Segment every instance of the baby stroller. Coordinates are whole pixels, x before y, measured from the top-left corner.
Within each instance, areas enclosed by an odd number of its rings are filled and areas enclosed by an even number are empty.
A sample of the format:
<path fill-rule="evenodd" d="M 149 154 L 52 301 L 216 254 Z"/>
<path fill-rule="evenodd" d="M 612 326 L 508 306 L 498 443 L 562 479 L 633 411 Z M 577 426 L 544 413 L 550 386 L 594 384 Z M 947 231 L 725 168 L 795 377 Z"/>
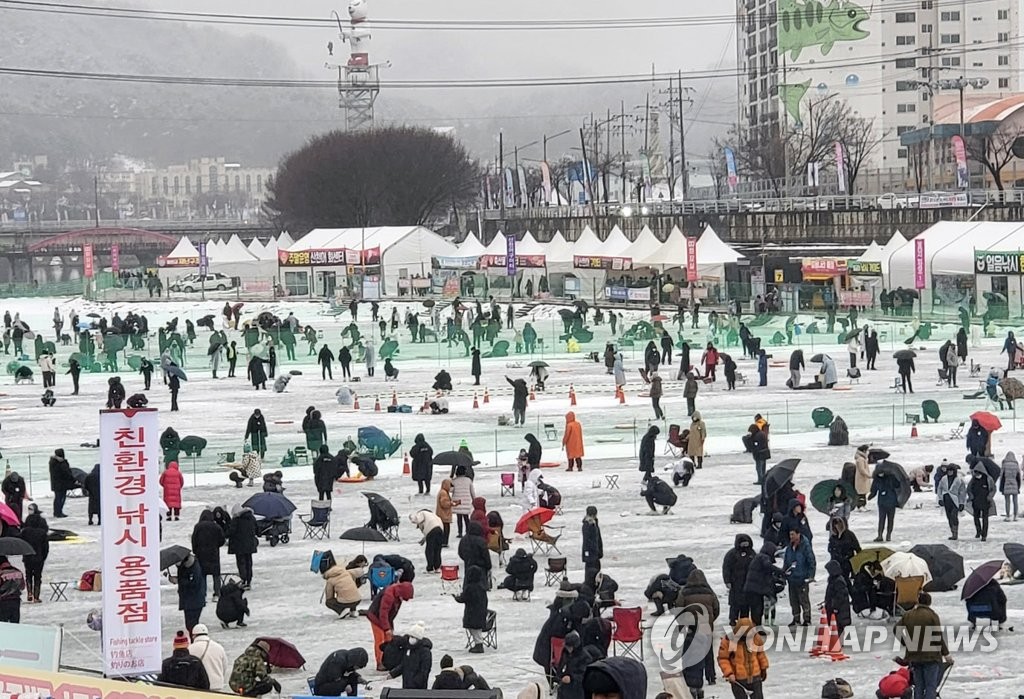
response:
<path fill-rule="evenodd" d="M 400 541 L 399 534 L 399 516 L 393 505 L 384 497 L 376 493 L 364 492 L 363 494 L 367 499 L 370 512 L 370 519 L 365 526 L 381 533 L 390 541 Z"/>
<path fill-rule="evenodd" d="M 290 540 L 291 526 L 291 517 L 286 518 L 265 518 L 256 520 L 256 531 L 257 537 L 265 538 L 271 547 L 275 547 L 279 543 L 288 544 Z"/>

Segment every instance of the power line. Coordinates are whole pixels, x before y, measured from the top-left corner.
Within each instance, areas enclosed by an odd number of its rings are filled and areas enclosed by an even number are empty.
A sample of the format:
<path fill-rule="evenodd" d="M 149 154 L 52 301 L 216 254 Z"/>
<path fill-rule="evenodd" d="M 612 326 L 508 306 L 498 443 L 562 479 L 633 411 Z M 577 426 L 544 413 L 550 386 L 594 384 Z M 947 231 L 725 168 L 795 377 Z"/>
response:
<path fill-rule="evenodd" d="M 737 15 L 731 14 L 701 15 L 686 17 L 659 17 L 547 20 L 444 20 L 422 19 L 375 19 L 372 23 L 374 29 L 450 31 L 563 31 L 641 29 L 660 29 L 736 25 Z M 335 21 L 329 18 L 277 15 L 258 15 L 192 12 L 185 11 L 103 6 L 71 3 L 61 4 L 36 0 L 0 0 L 0 8 L 48 14 L 110 18 L 246 26 L 289 27 L 324 29 L 336 27 Z M 871 11 L 872 15 L 887 14 L 918 9 L 920 5 L 917 0 L 903 2 Z M 934 7 L 952 6 L 962 7 L 994 2 L 999 0 L 936 0 Z M 752 19 L 763 27 L 778 22 L 777 13 L 762 12 Z M 749 23 L 752 18 L 746 17 L 741 20 Z"/>
<path fill-rule="evenodd" d="M 330 80 L 244 78 L 198 76 L 148 75 L 117 73 L 73 71 L 15 67 L 0 67 L 0 75 L 49 79 L 83 80 L 113 83 L 118 82 L 175 85 L 260 88 L 337 89 L 336 81 Z M 390 89 L 526 88 L 659 83 L 677 77 L 674 73 L 634 74 L 577 76 L 474 79 L 437 79 L 381 81 L 381 85 Z M 883 58 L 875 58 L 857 61 L 824 61 L 800 68 L 809 72 L 833 68 L 858 68 L 893 63 L 897 58 L 922 57 L 916 49 L 900 53 L 892 53 Z M 689 81 L 744 77 L 748 73 L 740 68 L 693 71 L 682 75 Z M 996 40 L 980 44 L 975 44 L 955 52 L 959 54 L 987 52 L 1019 46 L 1022 42 L 1000 42 Z"/>

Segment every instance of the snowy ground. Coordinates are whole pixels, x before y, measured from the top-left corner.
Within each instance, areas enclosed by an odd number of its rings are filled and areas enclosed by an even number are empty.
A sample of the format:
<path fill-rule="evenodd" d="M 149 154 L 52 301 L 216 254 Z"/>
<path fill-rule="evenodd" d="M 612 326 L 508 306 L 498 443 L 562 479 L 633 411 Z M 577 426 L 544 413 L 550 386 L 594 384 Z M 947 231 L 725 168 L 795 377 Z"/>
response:
<path fill-rule="evenodd" d="M 820 479 L 837 476 L 854 448 L 828 448 L 826 430 L 814 431 L 809 414 L 818 405 L 828 406 L 849 423 L 852 444 L 871 442 L 888 449 L 905 468 L 964 457 L 963 441 L 948 441 L 949 429 L 985 402 L 963 400 L 961 391 L 936 386 L 937 348 L 956 328 L 942 326 L 918 355 L 915 395 L 904 398 L 890 390 L 895 370 L 891 354 L 912 331 L 908 323 L 877 325 L 888 334 L 878 370 L 843 392 L 788 391 L 786 366 L 770 369 L 768 388 L 757 388 L 754 362 L 739 362 L 750 381 L 731 394 L 721 384 L 697 398 L 708 427 L 710 456 L 669 517 L 646 517 L 634 451 L 653 414 L 635 372 L 643 347 L 625 351 L 631 380 L 625 406 L 618 405 L 603 365 L 561 352 L 543 357 L 552 364 L 547 393 L 528 406 L 528 424 L 545 445 L 545 460 L 559 459 L 559 442 L 544 440 L 543 422 L 563 426 L 570 382 L 578 394 L 577 414 L 584 427 L 587 455 L 582 475 L 551 469 L 544 476 L 563 492 L 565 533 L 559 545 L 569 558 L 570 578 L 581 580 L 579 524 L 587 504 L 598 506 L 605 543 L 604 570 L 618 581 L 624 604 L 641 605 L 648 578 L 665 569 L 664 559 L 685 552 L 697 561 L 726 605 L 720 562 L 738 532 L 758 537 L 756 525 L 729 525 L 733 502 L 756 493 L 751 462 L 739 439 L 756 411 L 770 419 L 774 461 L 793 456 L 803 459 L 794 482 L 805 493 Z M 520 514 L 518 499 L 499 498 L 499 472 L 510 470 L 525 430 L 497 425 L 498 414 L 510 414 L 510 391 L 503 376 L 526 377 L 525 360 L 515 357 L 483 361 L 484 381 L 492 401 L 474 412 L 469 360 L 438 345 L 410 345 L 403 331 L 398 400 L 418 408 L 439 366 L 449 367 L 456 383 L 451 415 L 440 417 L 372 413 L 373 395 L 388 403 L 392 390 L 378 364 L 377 378 L 352 385 L 361 396 L 362 413 L 339 412 L 333 395 L 340 382 L 322 382 L 312 359 L 300 355 L 299 370 L 285 394 L 254 392 L 245 381 L 242 359 L 238 379 L 213 381 L 205 367 L 206 331 L 201 330 L 180 398 L 181 413 L 161 415 L 161 423 L 210 440 L 196 468 L 185 459 L 184 521 L 165 524 L 164 544 L 188 544 L 192 526 L 205 505 L 242 503 L 253 491 L 231 488 L 215 460 L 218 451 L 241 451 L 245 422 L 254 407 L 263 409 L 270 430 L 267 468 L 278 462 L 288 447 L 304 443 L 297 427 L 307 404 L 322 409 L 333 448 L 363 425 L 376 425 L 408 442 L 422 431 L 436 452 L 455 447 L 463 437 L 484 466 L 478 471 L 477 492 L 510 523 Z M 305 682 L 329 651 L 372 642 L 366 620 L 338 621 L 319 602 L 323 582 L 309 571 L 310 553 L 323 543 L 303 541 L 299 530 L 289 545 L 262 546 L 255 559 L 255 581 L 249 597 L 254 614 L 249 629 L 220 631 L 211 605 L 202 617 L 233 658 L 257 635 L 279 635 L 295 642 L 308 660 L 307 669 L 281 675 L 285 692 L 303 693 Z M 82 395 L 70 398 L 70 377 L 58 375 L 58 406 L 48 410 L 39 405 L 40 386 L 17 386 L 3 376 L 1 448 L 11 467 L 34 480 L 32 491 L 50 514 L 45 462 L 54 447 L 65 447 L 72 466 L 88 470 L 97 458 L 96 450 L 77 447 L 96 438 L 97 411 L 105 400 L 107 374 L 83 376 Z M 443 652 L 472 665 L 493 683 L 512 693 L 541 675 L 531 660 L 533 644 L 552 594 L 539 574 L 533 602 L 513 604 L 508 593 L 492 591 L 489 605 L 498 612 L 500 649 L 478 657 L 463 654 L 462 607 L 441 594 L 439 579 L 420 573 L 415 580 L 416 598 L 402 608 L 397 630 L 422 620 L 433 642 L 435 670 Z M 891 649 L 875 648 L 839 665 L 808 659 L 806 652 L 772 652 L 766 696 L 819 696 L 822 682 L 838 674 L 852 683 L 857 696 L 872 696 L 879 677 L 893 668 Z M 1018 637 L 1006 632 L 996 653 L 960 654 L 943 697 L 1016 697 L 1020 688 Z M 23 622 L 66 626 L 65 665 L 99 668 L 99 636 L 85 628 L 85 615 L 100 604 L 98 595 L 71 591 L 70 602 L 23 606 Z M 38 329 L 49 328 L 53 308 L 110 314 L 132 308 L 149 316 L 151 328 L 175 315 L 194 319 L 220 310 L 220 302 L 94 305 L 80 301 L 12 300 L 4 305 Z M 71 500 L 62 525 L 85 536 L 84 544 L 54 544 L 44 576 L 51 580 L 73 580 L 98 560 L 100 530 L 85 526 L 85 501 Z M 930 494 L 920 494 L 897 517 L 894 545 L 946 541 L 945 519 Z M 1002 543 L 1021 540 L 1024 522 L 1009 524 L 997 519 L 985 544 L 968 537 L 954 545 L 970 567 L 1002 556 Z M 390 498 L 403 516 L 435 501 L 415 496 L 415 485 L 401 475 L 401 459 L 386 462 L 373 489 Z M 301 304 L 250 304 L 245 311 L 293 312 L 319 329 L 336 351 L 348 314 L 335 319 L 316 315 L 323 305 Z M 333 533 L 365 523 L 368 509 L 356 486 L 341 486 L 334 500 Z M 918 412 L 923 399 L 937 399 L 944 413 L 939 425 L 920 425 L 920 437 L 911 442 L 903 413 Z M 287 493 L 303 512 L 314 495 L 308 466 L 286 470 Z M 819 574 L 810 591 L 815 605 L 824 597 L 825 516 L 811 512 Z M 537 307 L 530 319 L 551 349 L 560 327 L 555 307 Z M 800 336 L 805 353 L 830 352 L 844 375 L 847 353 L 830 338 Z M 994 439 L 994 453 L 1024 452 L 1012 413 Z M 686 424 L 682 386 L 673 380 L 665 384 L 667 421 Z M 947 624 L 962 623 L 964 614 L 958 591 L 936 595 L 936 607 Z M 401 542 L 380 547 L 423 563 L 416 530 L 405 521 Z M 163 607 L 166 645 L 182 622 L 172 587 L 166 586 Z M 970 352 L 983 367 L 1002 364 L 1001 341 L 987 340 Z M 875 510 L 851 519 L 862 544 L 874 538 Z M 1022 587 L 1007 587 L 1012 625 L 1022 627 Z M 157 378 L 150 404 L 166 410 L 170 400 Z M 330 546 L 339 558 L 360 552 L 358 547 L 335 540 Z M 610 331 L 605 324 L 585 351 L 602 350 Z M 604 474 L 621 473 L 622 490 L 605 489 Z M 141 377 L 123 373 L 129 395 L 142 389 Z M 792 347 L 773 348 L 774 362 L 786 362 Z M 708 689 L 708 697 L 730 696 L 722 682 Z M 698 348 L 705 339 L 705 329 L 685 334 Z M 779 621 L 789 622 L 788 603 L 779 605 Z M 961 371 L 961 389 L 978 385 Z M 458 562 L 454 547 L 445 551 L 445 562 Z M 669 463 L 659 442 L 659 466 Z M 648 653 L 648 667 L 655 678 L 657 666 Z M 234 561 L 223 555 L 224 570 L 232 570 Z M 366 307 L 363 333 L 372 331 Z M 781 329 L 781 320 L 759 333 Z M 60 348 L 63 367 L 70 348 Z M 375 681 L 375 689 L 398 684 Z"/>

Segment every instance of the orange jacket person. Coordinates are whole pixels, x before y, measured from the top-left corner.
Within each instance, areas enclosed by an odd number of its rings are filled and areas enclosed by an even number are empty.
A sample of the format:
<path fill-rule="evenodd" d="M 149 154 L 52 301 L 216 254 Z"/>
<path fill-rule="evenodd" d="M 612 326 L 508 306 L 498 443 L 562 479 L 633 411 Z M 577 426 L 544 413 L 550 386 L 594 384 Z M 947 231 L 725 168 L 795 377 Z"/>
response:
<path fill-rule="evenodd" d="M 563 437 L 562 443 L 565 450 L 568 462 L 568 471 L 572 471 L 575 464 L 578 471 L 582 471 L 582 459 L 584 455 L 583 437 L 582 426 L 576 419 L 575 413 L 571 411 L 566 414 L 566 425 Z"/>

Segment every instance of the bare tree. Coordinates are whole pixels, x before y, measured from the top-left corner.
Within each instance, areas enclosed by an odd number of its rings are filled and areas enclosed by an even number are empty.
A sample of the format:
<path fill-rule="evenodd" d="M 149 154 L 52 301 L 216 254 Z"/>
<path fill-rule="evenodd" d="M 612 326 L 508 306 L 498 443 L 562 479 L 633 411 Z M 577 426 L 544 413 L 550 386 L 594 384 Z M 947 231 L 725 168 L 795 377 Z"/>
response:
<path fill-rule="evenodd" d="M 357 133 L 334 131 L 312 139 L 302 148 L 285 157 L 276 175 L 268 185 L 269 197 L 266 208 L 280 226 L 293 229 L 323 226 L 345 227 L 403 225 L 420 225 L 477 201 L 481 179 L 479 165 L 471 160 L 464 147 L 449 136 L 431 130 L 402 127 L 390 127 Z"/>
<path fill-rule="evenodd" d="M 749 181 L 760 181 L 769 182 L 775 196 L 783 196 L 781 184 L 786 179 L 786 147 L 784 139 L 774 129 L 769 135 L 757 134 L 752 130 L 740 130 L 733 126 L 725 140 L 715 140 L 715 150 L 721 153 L 726 148 L 732 149 L 736 159 L 737 175 Z"/>
<path fill-rule="evenodd" d="M 1014 159 L 1013 147 L 1015 142 L 1024 135 L 1024 125 L 1011 126 L 1004 130 L 1000 127 L 988 135 L 972 136 L 967 138 L 965 143 L 968 158 L 981 164 L 988 172 L 997 188 L 1001 191 L 1005 189 L 1002 179 L 1002 171 L 1010 161 Z"/>
<path fill-rule="evenodd" d="M 839 141 L 843 146 L 845 153 L 844 166 L 847 192 L 852 194 L 855 190 L 854 185 L 864 163 L 868 161 L 871 155 L 882 143 L 890 132 L 876 133 L 874 117 L 868 119 L 852 116 L 844 120 L 841 126 L 841 136 Z"/>
<path fill-rule="evenodd" d="M 720 148 L 713 147 L 709 152 L 707 156 L 716 199 L 722 199 L 727 191 L 728 174 L 723 152 Z"/>
<path fill-rule="evenodd" d="M 806 115 L 800 127 L 789 130 L 785 137 L 785 144 L 790 175 L 798 179 L 806 173 L 809 165 L 834 162 L 834 144 L 842 138 L 845 122 L 853 117 L 848 103 L 838 98 L 834 94 L 807 102 L 804 108 Z"/>
<path fill-rule="evenodd" d="M 571 157 L 566 156 L 555 162 L 549 164 L 550 174 L 552 183 L 553 191 L 557 194 L 557 198 L 567 202 L 571 201 L 571 183 L 570 178 L 575 164 Z"/>

